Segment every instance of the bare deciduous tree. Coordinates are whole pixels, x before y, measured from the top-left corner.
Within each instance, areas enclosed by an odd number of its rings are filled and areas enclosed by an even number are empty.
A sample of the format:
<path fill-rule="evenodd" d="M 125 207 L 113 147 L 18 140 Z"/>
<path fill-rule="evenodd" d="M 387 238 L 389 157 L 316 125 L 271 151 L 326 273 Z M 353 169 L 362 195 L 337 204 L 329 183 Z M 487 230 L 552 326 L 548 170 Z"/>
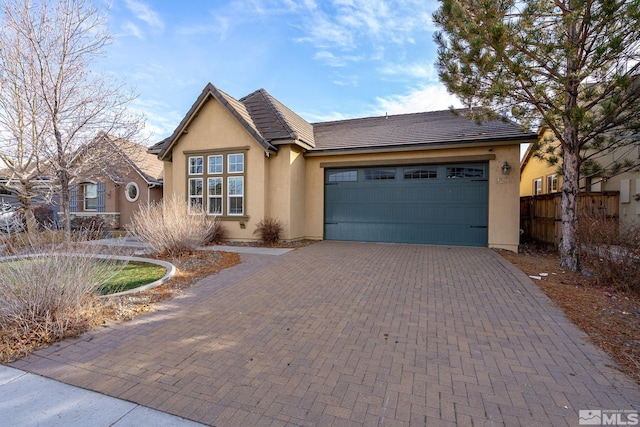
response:
<path fill-rule="evenodd" d="M 3 38 L 20 46 L 20 56 L 2 55 L 2 71 L 15 69 L 24 70 L 29 78 L 11 78 L 11 73 L 6 73 L 8 86 L 13 84 L 17 98 L 15 106 L 30 105 L 28 125 L 18 120 L 13 122 L 13 126 L 0 130 L 8 138 L 12 133 L 31 132 L 24 145 L 36 170 L 42 172 L 44 167 L 50 173 L 60 198 L 66 232 L 70 233 L 70 187 L 80 168 L 73 161 L 81 150 L 93 141 L 100 132 L 128 140 L 136 136 L 142 125 L 142 120 L 126 107 L 136 96 L 122 83 L 109 75 L 95 71 L 96 60 L 104 55 L 106 47 L 111 41 L 111 36 L 106 26 L 104 13 L 89 0 L 2 0 L 1 19 Z M 91 166 L 86 162 L 93 161 L 102 168 L 110 160 L 102 156 L 86 156 L 82 170 Z M 26 168 L 25 158 L 7 158 L 8 161 Z M 0 96 L 4 98 L 4 85 Z"/>

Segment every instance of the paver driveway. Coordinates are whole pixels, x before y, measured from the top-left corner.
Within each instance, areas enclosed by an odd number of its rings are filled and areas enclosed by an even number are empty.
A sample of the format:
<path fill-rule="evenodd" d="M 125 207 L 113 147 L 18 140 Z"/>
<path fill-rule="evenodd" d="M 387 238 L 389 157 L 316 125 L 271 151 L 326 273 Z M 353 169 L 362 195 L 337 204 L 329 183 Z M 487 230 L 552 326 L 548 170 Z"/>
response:
<path fill-rule="evenodd" d="M 113 325 L 51 347 L 13 364 L 13 366 L 210 425 L 257 425 L 577 425 L 579 409 L 636 409 L 640 401 L 640 387 L 610 366 L 611 361 L 591 344 L 550 302 L 526 276 L 490 249 L 408 245 L 322 242 L 279 256 L 244 255 L 244 263 L 203 280 L 182 296 L 162 304 L 160 310 L 127 323 Z"/>

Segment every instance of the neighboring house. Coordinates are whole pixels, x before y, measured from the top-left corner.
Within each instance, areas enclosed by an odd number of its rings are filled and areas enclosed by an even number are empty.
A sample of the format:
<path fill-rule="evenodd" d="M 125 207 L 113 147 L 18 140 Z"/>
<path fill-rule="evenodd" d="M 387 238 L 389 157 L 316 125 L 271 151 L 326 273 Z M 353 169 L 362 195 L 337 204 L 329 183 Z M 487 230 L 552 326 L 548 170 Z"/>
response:
<path fill-rule="evenodd" d="M 581 178 L 579 183 L 580 191 L 598 192 L 613 191 L 620 191 L 619 204 L 619 216 L 621 224 L 627 224 L 640 223 L 640 169 L 635 169 L 610 176 L 594 176 Z M 536 158 L 529 147 L 521 161 L 520 170 L 521 175 L 520 190 L 520 196 L 530 196 L 560 192 L 562 187 L 562 162 L 561 157 L 556 165 L 550 165 L 547 161 Z M 627 146 L 595 157 L 594 159 L 605 167 L 616 161 L 626 158 L 637 162 L 640 158 L 640 137 L 638 137 L 638 144 Z M 541 141 L 550 141 L 550 132 L 540 135 Z M 544 151 L 544 145 L 540 148 Z"/>
<path fill-rule="evenodd" d="M 125 228 L 130 222 L 133 215 L 141 206 L 162 200 L 162 163 L 155 155 L 147 153 L 147 147 L 127 141 L 104 135 L 100 135 L 88 148 L 79 154 L 73 162 L 81 168 L 78 177 L 74 179 L 70 194 L 70 218 L 101 217 L 111 229 Z M 87 160 L 90 154 L 91 160 Z"/>
<path fill-rule="evenodd" d="M 171 136 L 150 148 L 164 163 L 164 193 L 179 195 L 193 207 L 203 207 L 206 213 L 224 220 L 230 240 L 254 240 L 256 224 L 264 217 L 277 218 L 284 224 L 284 240 L 315 239 L 487 246 L 517 251 L 519 240 L 518 164 L 520 144 L 535 141 L 536 133 L 523 133 L 513 124 L 498 120 L 479 125 L 463 116 L 464 111 L 445 111 L 375 117 L 310 124 L 262 89 L 237 100 L 209 83 Z"/>

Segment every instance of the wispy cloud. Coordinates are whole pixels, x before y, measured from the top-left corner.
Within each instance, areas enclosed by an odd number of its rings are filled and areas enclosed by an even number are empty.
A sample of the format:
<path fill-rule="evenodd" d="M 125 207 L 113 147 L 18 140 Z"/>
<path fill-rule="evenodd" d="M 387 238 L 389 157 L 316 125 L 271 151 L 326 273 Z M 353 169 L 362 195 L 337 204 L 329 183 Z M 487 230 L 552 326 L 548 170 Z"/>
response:
<path fill-rule="evenodd" d="M 143 39 L 143 35 L 142 32 L 139 27 L 134 24 L 134 23 L 130 21 L 126 21 L 122 26 L 122 27 L 124 34 L 133 36 L 140 39 Z"/>
<path fill-rule="evenodd" d="M 379 70 L 383 75 L 395 77 L 406 77 L 412 79 L 418 78 L 430 81 L 438 81 L 438 75 L 433 63 L 427 63 L 421 62 L 412 64 L 406 63 L 388 63 L 381 67 Z"/>
<path fill-rule="evenodd" d="M 135 0 L 125 0 L 126 5 L 129 10 L 134 14 L 137 19 L 143 21 L 150 27 L 155 30 L 160 32 L 164 30 L 164 23 L 159 14 L 152 9 L 149 5 L 141 1 Z"/>
<path fill-rule="evenodd" d="M 403 95 L 394 95 L 387 97 L 376 97 L 377 106 L 374 113 L 381 115 L 386 113 L 391 114 L 400 114 L 430 111 L 444 110 L 451 106 L 458 107 L 463 106 L 456 97 L 448 93 L 446 89 L 440 85 L 427 85 L 418 87 Z"/>

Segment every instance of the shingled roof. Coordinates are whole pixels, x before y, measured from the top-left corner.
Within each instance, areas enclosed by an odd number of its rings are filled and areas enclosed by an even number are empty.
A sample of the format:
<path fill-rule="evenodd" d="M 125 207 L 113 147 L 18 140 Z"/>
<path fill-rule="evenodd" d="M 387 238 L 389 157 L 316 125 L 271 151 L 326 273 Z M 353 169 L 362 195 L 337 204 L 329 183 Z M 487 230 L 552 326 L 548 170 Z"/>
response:
<path fill-rule="evenodd" d="M 265 138 L 274 145 L 282 142 L 294 140 L 307 146 L 305 148 L 315 147 L 313 126 L 303 119 L 263 89 L 260 89 L 240 99 L 240 102 L 245 105 L 255 124 Z"/>
<path fill-rule="evenodd" d="M 313 124 L 316 146 L 314 152 L 341 150 L 376 149 L 431 145 L 446 145 L 466 143 L 479 143 L 499 140 L 503 141 L 524 140 L 538 137 L 535 133 L 525 133 L 512 123 L 500 120 L 489 121 L 479 124 L 465 117 L 465 110 L 439 111 L 375 117 L 317 123 Z"/>
<path fill-rule="evenodd" d="M 207 100 L 211 97 L 215 98 L 229 110 L 266 151 L 277 151 L 277 144 L 295 143 L 312 153 L 324 153 L 349 150 L 381 150 L 405 147 L 432 145 L 430 146 L 469 143 L 483 143 L 493 141 L 528 141 L 536 138 L 536 134 L 521 131 L 516 125 L 507 121 L 498 120 L 490 121 L 479 124 L 465 117 L 466 110 L 442 111 L 373 117 L 310 124 L 264 90 L 260 89 L 238 100 L 223 92 L 209 83 L 171 136 L 151 147 L 148 152 L 157 154 L 160 159 L 170 158 L 170 151 L 180 135 L 187 130 L 190 123 Z"/>

